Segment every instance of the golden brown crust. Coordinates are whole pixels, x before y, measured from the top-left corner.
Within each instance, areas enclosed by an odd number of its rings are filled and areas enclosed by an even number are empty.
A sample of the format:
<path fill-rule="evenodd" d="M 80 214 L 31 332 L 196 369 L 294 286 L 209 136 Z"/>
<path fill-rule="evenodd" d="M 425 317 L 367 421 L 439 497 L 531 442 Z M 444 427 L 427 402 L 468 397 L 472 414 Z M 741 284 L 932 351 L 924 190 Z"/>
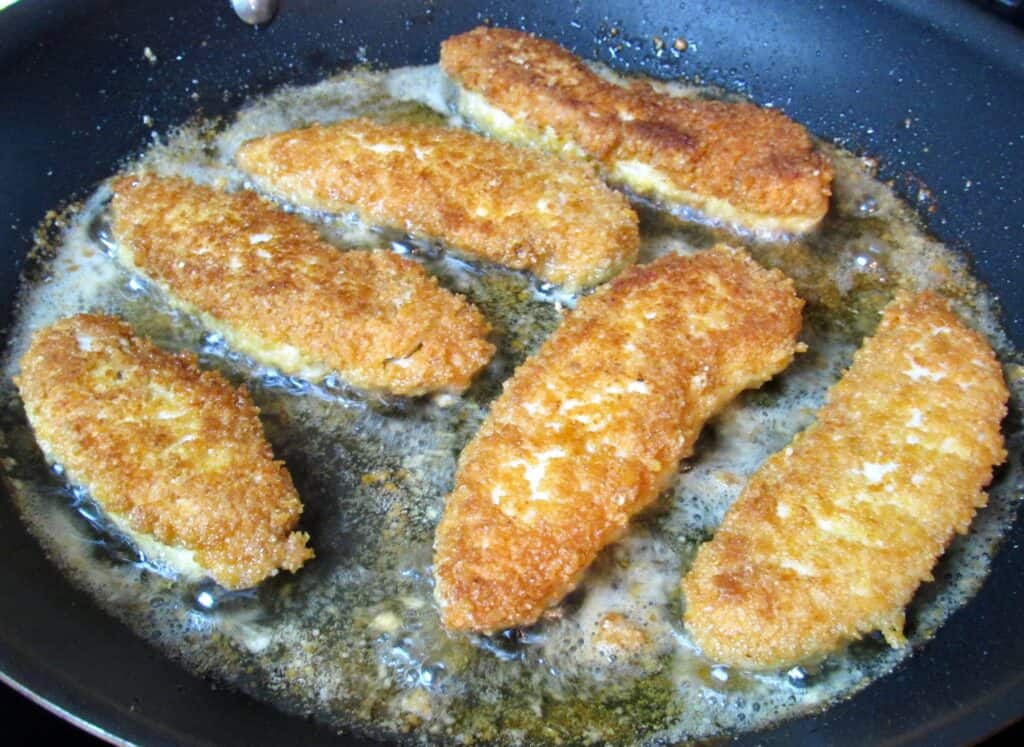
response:
<path fill-rule="evenodd" d="M 114 182 L 114 229 L 120 259 L 154 281 L 187 309 L 199 312 L 238 349 L 289 374 L 319 378 L 334 370 L 356 387 L 412 395 L 445 389 L 462 391 L 495 350 L 486 339 L 490 327 L 479 311 L 463 298 L 445 290 L 414 261 L 385 252 L 340 251 L 323 241 L 312 226 L 250 192 L 228 194 L 178 178 L 127 176 Z"/>
<path fill-rule="evenodd" d="M 457 251 L 534 273 L 540 278 L 575 290 L 604 281 L 635 260 L 639 244 L 637 218 L 624 196 L 609 189 L 583 164 L 568 164 L 554 157 L 492 141 L 470 132 L 416 124 L 380 124 L 362 118 L 324 126 L 318 125 L 268 136 L 243 145 L 235 157 L 240 166 L 252 175 L 260 187 L 289 202 L 328 212 L 357 211 L 367 222 L 395 227 L 410 233 L 440 239 Z"/>
<path fill-rule="evenodd" d="M 313 556 L 306 533 L 292 532 L 303 509 L 286 468 L 273 455 L 263 435 L 257 409 L 244 388 L 236 390 L 216 372 L 201 372 L 193 356 L 168 354 L 134 335 L 129 325 L 111 317 L 83 314 L 61 320 L 37 333 L 20 363 L 22 373 L 15 379 L 40 446 L 49 459 L 63 466 L 70 481 L 87 489 L 104 510 L 137 533 L 149 535 L 165 545 L 188 550 L 213 579 L 226 588 L 247 588 L 277 573 L 280 567 L 294 572 Z"/>
<path fill-rule="evenodd" d="M 602 164 L 613 176 L 617 162 L 639 161 L 667 175 L 676 189 L 692 194 L 695 206 L 715 218 L 718 211 L 750 228 L 773 227 L 807 231 L 827 213 L 833 169 L 827 158 L 816 151 L 805 129 L 778 112 L 746 103 L 729 103 L 667 96 L 638 81 L 626 87 L 604 80 L 557 43 L 514 30 L 481 27 L 444 41 L 441 52 L 441 67 L 464 89 L 481 95 L 490 104 L 539 133 L 549 129 L 561 140 L 573 143 Z M 716 209 L 717 201 L 725 202 L 727 210 Z"/>
<path fill-rule="evenodd" d="M 984 505 L 993 466 L 1006 458 L 999 428 L 1008 395 L 999 366 L 986 340 L 959 321 L 943 300 L 931 293 L 903 294 L 887 308 L 876 334 L 864 343 L 849 371 L 832 389 L 816 423 L 764 464 L 728 513 L 714 540 L 702 546 L 683 586 L 687 598 L 686 626 L 705 653 L 716 661 L 743 667 L 784 667 L 826 653 L 873 630 L 881 630 L 894 645 L 902 642 L 903 609 L 955 534 L 966 531 L 977 507 Z"/>
<path fill-rule="evenodd" d="M 690 454 L 703 423 L 743 389 L 758 386 L 787 365 L 794 355 L 802 305 L 790 281 L 777 271 L 766 271 L 741 251 L 720 247 L 691 257 L 669 256 L 631 270 L 580 303 L 539 351 L 515 372 L 474 439 L 464 450 L 435 540 L 436 591 L 445 625 L 452 629 L 486 631 L 533 623 L 548 606 L 560 600 L 575 584 L 600 550 L 624 531 L 631 516 L 652 502 L 674 474 L 680 459 Z"/>

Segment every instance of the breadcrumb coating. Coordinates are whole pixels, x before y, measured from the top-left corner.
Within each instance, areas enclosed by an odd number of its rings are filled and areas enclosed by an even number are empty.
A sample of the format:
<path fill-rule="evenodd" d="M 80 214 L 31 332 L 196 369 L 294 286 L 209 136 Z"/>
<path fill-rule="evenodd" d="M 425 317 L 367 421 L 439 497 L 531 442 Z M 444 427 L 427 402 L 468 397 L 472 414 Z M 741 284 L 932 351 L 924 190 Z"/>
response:
<path fill-rule="evenodd" d="M 831 390 L 816 422 L 760 468 L 729 512 L 713 540 L 702 546 L 683 584 L 686 600 L 685 624 L 698 645 L 713 660 L 738 667 L 780 668 L 821 656 L 871 631 L 880 630 L 894 647 L 903 644 L 904 609 L 957 531 L 965 534 L 977 508 L 984 505 L 993 467 L 1006 458 L 1000 428 L 1008 395 L 997 360 L 984 338 L 964 325 L 941 298 L 929 292 L 916 295 L 903 293 L 886 309 L 876 334 L 864 343 L 846 374 Z"/>
<path fill-rule="evenodd" d="M 177 305 L 198 316 L 238 350 L 287 374 L 318 380 L 335 371 L 356 387 L 414 396 L 438 390 L 462 391 L 495 352 L 487 337 L 490 327 L 479 311 L 462 297 L 446 291 L 415 261 L 386 252 L 341 251 L 326 243 L 312 226 L 249 191 L 228 194 L 183 179 L 136 175 L 119 178 L 114 185 L 113 226 L 119 260 L 159 285 Z"/>
<path fill-rule="evenodd" d="M 777 111 L 754 105 L 669 96 L 638 80 L 621 86 L 596 74 L 585 63 L 554 42 L 515 30 L 481 27 L 445 40 L 441 52 L 441 66 L 459 87 L 458 110 L 492 135 L 569 154 L 582 152 L 598 161 L 609 181 L 627 185 L 636 192 L 696 209 L 712 220 L 766 233 L 799 233 L 812 229 L 827 212 L 833 171 L 829 160 L 816 150 L 806 130 Z"/>
<path fill-rule="evenodd" d="M 457 252 L 525 271 L 573 291 L 601 283 L 635 261 L 639 244 L 638 219 L 624 196 L 608 188 L 588 166 L 500 143 L 463 130 L 407 123 L 379 124 L 367 119 L 350 119 L 327 126 L 316 125 L 250 141 L 237 152 L 236 161 L 265 190 L 286 201 L 326 212 L 356 211 L 366 222 L 398 228 L 410 234 L 439 239 Z"/>
<path fill-rule="evenodd" d="M 284 569 L 295 572 L 313 555 L 306 533 L 293 531 L 303 508 L 285 466 L 274 458 L 265 439 L 256 408 L 244 387 L 236 390 L 218 372 L 201 372 L 193 355 L 167 353 L 134 334 L 130 326 L 112 317 L 83 314 L 64 319 L 37 332 L 20 362 L 21 373 L 15 380 L 40 447 L 50 461 L 62 465 L 69 481 L 86 489 L 106 513 L 136 540 L 154 540 L 170 549 L 162 558 L 183 561 L 176 569 L 189 576 L 196 565 L 224 588 L 248 588 Z"/>
<path fill-rule="evenodd" d="M 691 256 L 671 255 L 627 271 L 593 295 L 583 299 L 541 349 L 514 373 L 473 440 L 464 450 L 435 540 L 436 595 L 447 628 L 488 632 L 531 623 L 572 589 L 601 549 L 622 535 L 631 517 L 656 499 L 675 473 L 680 460 L 689 455 L 704 423 L 745 388 L 757 387 L 788 365 L 797 349 L 803 302 L 794 293 L 792 282 L 778 271 L 762 269 L 743 251 L 722 246 Z"/>

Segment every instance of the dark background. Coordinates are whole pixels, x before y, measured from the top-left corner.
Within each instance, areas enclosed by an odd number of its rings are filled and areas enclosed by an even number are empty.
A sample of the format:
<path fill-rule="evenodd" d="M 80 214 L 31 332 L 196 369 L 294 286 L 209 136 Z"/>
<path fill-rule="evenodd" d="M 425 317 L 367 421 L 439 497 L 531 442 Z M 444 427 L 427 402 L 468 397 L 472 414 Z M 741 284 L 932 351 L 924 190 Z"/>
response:
<path fill-rule="evenodd" d="M 985 9 L 998 15 L 1012 22 L 1021 27 L 1024 27 L 1024 0 L 973 0 L 979 5 Z"/>

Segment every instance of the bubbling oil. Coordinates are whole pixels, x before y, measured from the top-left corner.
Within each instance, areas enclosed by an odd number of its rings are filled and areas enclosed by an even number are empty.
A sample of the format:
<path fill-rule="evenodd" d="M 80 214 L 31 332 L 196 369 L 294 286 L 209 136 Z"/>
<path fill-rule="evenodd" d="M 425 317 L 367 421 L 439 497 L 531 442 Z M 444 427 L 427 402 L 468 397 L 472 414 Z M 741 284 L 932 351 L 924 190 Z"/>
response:
<path fill-rule="evenodd" d="M 754 470 L 806 426 L 896 288 L 936 288 L 953 299 L 961 315 L 988 336 L 1004 362 L 1019 414 L 1020 373 L 989 298 L 967 273 L 961 260 L 924 232 L 914 214 L 874 177 L 870 164 L 824 143 L 837 168 L 832 211 L 819 231 L 796 241 L 757 242 L 677 218 L 642 202 L 642 262 L 668 252 L 692 253 L 720 241 L 744 244 L 760 263 L 786 271 L 808 303 L 802 337 L 810 350 L 762 389 L 744 394 L 709 426 L 673 486 L 635 522 L 625 538 L 603 552 L 578 589 L 534 627 L 488 637 L 446 634 L 432 599 L 431 544 L 458 457 L 507 377 L 549 335 L 574 300 L 519 273 L 465 261 L 428 242 L 365 226 L 353 217 L 298 211 L 341 251 L 363 246 L 406 254 L 481 308 L 494 326 L 499 353 L 465 395 L 417 399 L 369 397 L 330 377 L 316 386 L 261 367 L 168 303 L 157 289 L 122 269 L 105 250 L 104 220 L 110 189 L 104 184 L 72 216 L 57 246 L 32 262 L 8 345 L 2 389 L 3 454 L 14 498 L 29 528 L 55 562 L 108 610 L 184 665 L 292 713 L 309 715 L 337 729 L 400 742 L 526 744 L 661 744 L 753 729 L 824 707 L 890 671 L 978 589 L 1021 493 L 1020 423 L 1005 423 L 1010 457 L 966 537 L 958 538 L 910 607 L 907 649 L 891 650 L 875 635 L 815 664 L 775 673 L 745 673 L 716 666 L 699 656 L 683 628 L 679 579 Z M 229 593 L 209 583 L 187 584 L 157 566 L 114 529 L 91 500 L 44 464 L 10 380 L 34 330 L 81 309 L 119 314 L 164 349 L 196 351 L 201 364 L 249 386 L 276 454 L 286 462 L 305 504 L 303 522 L 318 556 L 297 574 L 277 576 L 254 590 Z M 244 140 L 280 130 L 353 116 L 459 123 L 448 110 L 446 85 L 437 67 L 347 73 L 313 86 L 284 89 L 249 105 L 227 127 L 203 122 L 167 134 L 133 165 L 229 189 L 248 186 L 231 157 Z M 694 96 L 695 88 L 678 86 L 674 93 Z"/>

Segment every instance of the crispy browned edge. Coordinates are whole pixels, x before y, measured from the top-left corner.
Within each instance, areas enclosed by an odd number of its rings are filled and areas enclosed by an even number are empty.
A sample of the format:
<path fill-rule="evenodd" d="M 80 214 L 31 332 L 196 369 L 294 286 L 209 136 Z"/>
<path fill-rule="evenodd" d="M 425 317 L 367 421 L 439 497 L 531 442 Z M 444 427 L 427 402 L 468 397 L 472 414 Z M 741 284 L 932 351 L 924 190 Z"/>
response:
<path fill-rule="evenodd" d="M 1005 458 L 1000 427 L 1008 396 L 999 365 L 985 338 L 962 323 L 940 296 L 927 292 L 916 295 L 902 292 L 886 310 L 877 332 L 859 350 L 850 369 L 830 392 L 816 424 L 800 434 L 788 448 L 772 456 L 753 477 L 712 540 L 702 546 L 684 582 L 687 628 L 704 652 L 714 660 L 738 667 L 779 668 L 818 658 L 871 631 L 881 630 L 893 645 L 902 645 L 904 609 L 956 532 L 965 533 L 977 508 L 984 505 L 993 467 Z M 895 466 L 883 475 L 860 479 L 853 470 L 867 463 Z M 941 380 L 910 380 L 906 372 L 914 365 L 945 375 Z"/>
<path fill-rule="evenodd" d="M 672 255 L 629 270 L 578 305 L 541 349 L 515 372 L 471 443 L 464 450 L 435 540 L 436 595 L 447 628 L 488 632 L 535 622 L 548 606 L 560 600 L 576 583 L 600 550 L 623 533 L 631 516 L 654 500 L 675 473 L 680 459 L 690 454 L 703 423 L 743 389 L 759 385 L 789 364 L 796 350 L 803 303 L 784 274 L 759 267 L 746 253 L 723 246 L 688 257 Z M 510 465 L 554 446 L 567 450 L 568 457 L 553 471 L 546 490 L 558 498 L 531 504 L 542 517 L 529 523 L 509 515 L 491 499 L 498 484 L 515 500 L 521 500 Z M 569 399 L 582 396 L 591 382 L 644 381 L 651 396 L 618 400 L 607 429 L 597 436 L 560 411 Z M 658 309 L 655 319 L 647 319 L 644 310 Z M 551 436 L 553 422 L 563 429 Z M 590 457 L 588 444 L 598 450 Z"/>
<path fill-rule="evenodd" d="M 326 243 L 311 225 L 249 191 L 227 193 L 183 179 L 134 174 L 114 180 L 113 227 L 118 244 L 131 251 L 134 267 L 191 310 L 203 313 L 218 324 L 260 341 L 242 351 L 273 366 L 281 364 L 268 358 L 265 349 L 292 345 L 326 372 L 335 371 L 356 387 L 413 396 L 439 390 L 462 391 L 491 357 L 495 347 L 486 339 L 491 327 L 481 313 L 463 297 L 447 291 L 415 261 L 383 251 L 341 251 Z M 253 235 L 274 237 L 256 245 L 250 243 Z"/>
<path fill-rule="evenodd" d="M 135 531 L 168 546 L 188 550 L 213 579 L 226 588 L 249 588 L 282 569 L 297 571 L 313 554 L 306 533 L 293 531 L 303 508 L 284 464 L 274 459 L 259 422 L 257 409 L 244 386 L 235 390 L 217 371 L 201 371 L 193 355 L 167 353 L 134 334 L 130 326 L 112 317 L 80 313 L 37 332 L 20 362 L 21 374 L 15 378 L 34 432 L 48 459 L 64 466 L 68 480 L 87 489 L 102 508 Z M 181 408 L 180 418 L 158 418 L 160 407 Z M 180 425 L 193 440 L 178 444 Z M 78 339 L 88 339 L 92 350 L 84 350 Z"/>
<path fill-rule="evenodd" d="M 491 140 L 467 131 L 413 123 L 381 123 L 359 118 L 273 134 L 244 144 L 236 154 L 236 162 L 267 191 L 288 202 L 334 213 L 355 210 L 368 222 L 385 225 L 442 241 L 458 252 L 536 274 L 539 278 L 576 290 L 605 281 L 635 260 L 639 245 L 638 220 L 624 196 L 608 188 L 588 167 Z M 402 149 L 378 153 L 364 146 L 384 143 Z M 551 204 L 549 212 L 537 206 L 542 200 Z"/>
<path fill-rule="evenodd" d="M 722 200 L 743 211 L 767 216 L 807 218 L 814 223 L 827 213 L 833 170 L 829 159 L 816 150 L 806 130 L 777 111 L 749 104 L 673 97 L 658 92 L 639 80 L 624 88 L 600 77 L 573 55 L 555 42 L 510 29 L 480 27 L 448 39 L 441 46 L 441 67 L 460 85 L 483 96 L 490 104 L 544 132 L 548 127 L 558 136 L 570 140 L 607 167 L 620 160 L 638 160 L 669 175 L 678 188 Z"/>

